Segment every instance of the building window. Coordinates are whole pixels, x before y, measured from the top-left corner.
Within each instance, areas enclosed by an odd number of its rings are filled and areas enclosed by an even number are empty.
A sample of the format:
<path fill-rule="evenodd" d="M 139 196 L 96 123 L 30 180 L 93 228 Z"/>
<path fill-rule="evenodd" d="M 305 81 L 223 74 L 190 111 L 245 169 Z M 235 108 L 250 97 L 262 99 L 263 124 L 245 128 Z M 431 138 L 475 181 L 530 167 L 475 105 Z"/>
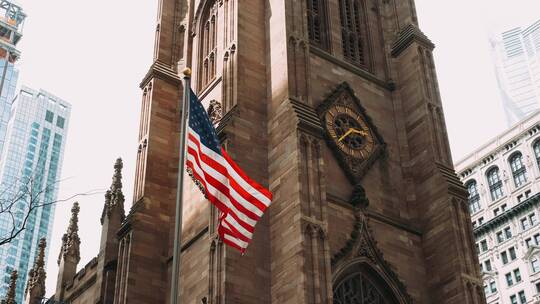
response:
<path fill-rule="evenodd" d="M 537 258 L 533 258 L 531 261 L 531 265 L 532 267 L 533 273 L 538 273 L 536 272 L 540 271 L 540 263 L 538 259 Z"/>
<path fill-rule="evenodd" d="M 510 298 L 511 304 L 518 304 L 516 295 L 511 295 Z"/>
<path fill-rule="evenodd" d="M 514 276 L 516 283 L 522 282 L 520 281 L 522 280 L 519 268 L 514 270 L 513 269 Z"/>
<path fill-rule="evenodd" d="M 199 81 L 200 89 L 203 89 L 215 78 L 216 66 L 217 34 L 216 26 L 217 18 L 217 9 L 214 0 L 208 6 L 201 19 L 200 39 L 199 44 L 200 49 L 199 56 Z"/>
<path fill-rule="evenodd" d="M 340 0 L 339 4 L 341 15 L 342 47 L 345 59 L 361 67 L 367 67 L 366 56 L 367 50 L 367 46 L 365 42 L 367 37 L 363 4 L 361 0 Z"/>
<path fill-rule="evenodd" d="M 510 273 L 509 273 L 505 274 L 505 276 L 506 282 L 508 287 L 512 286 L 513 284 L 512 274 Z"/>
<path fill-rule="evenodd" d="M 525 295 L 525 293 L 523 290 L 518 293 L 520 301 L 521 304 L 526 304 L 527 302 Z"/>
<path fill-rule="evenodd" d="M 499 213 L 500 209 L 498 208 L 497 208 L 493 210 L 494 216 L 495 217 L 499 215 Z"/>
<path fill-rule="evenodd" d="M 490 260 L 487 260 L 484 262 L 485 266 L 485 270 L 487 271 L 491 271 L 492 269 L 491 263 Z"/>
<path fill-rule="evenodd" d="M 506 227 L 505 229 L 504 227 L 504 232 L 506 239 L 510 239 L 512 236 L 512 235 L 510 227 Z"/>
<path fill-rule="evenodd" d="M 482 240 L 480 243 L 480 245 L 482 252 L 487 251 L 488 249 L 487 242 L 486 240 Z"/>
<path fill-rule="evenodd" d="M 535 243 L 536 245 L 540 245 L 540 234 L 536 234 L 534 235 Z"/>
<path fill-rule="evenodd" d="M 504 251 L 499 255 L 501 255 L 501 259 L 504 265 L 508 263 L 509 262 L 507 253 L 508 252 Z"/>
<path fill-rule="evenodd" d="M 522 230 L 526 230 L 530 228 L 529 221 L 527 218 L 523 218 L 520 220 L 521 224 Z"/>
<path fill-rule="evenodd" d="M 497 200 L 503 196 L 504 195 L 502 187 L 502 182 L 499 175 L 499 170 L 497 167 L 493 167 L 495 168 L 490 169 L 487 174 L 489 189 L 490 189 L 491 197 L 493 201 Z"/>
<path fill-rule="evenodd" d="M 535 284 L 536 288 L 536 292 L 539 293 L 540 293 L 540 282 L 539 282 Z"/>
<path fill-rule="evenodd" d="M 528 247 L 529 249 L 532 243 L 532 239 L 531 238 L 527 238 L 525 241 L 527 249 Z"/>
<path fill-rule="evenodd" d="M 529 215 L 529 219 L 531 226 L 532 226 L 536 225 L 537 221 L 535 213 L 533 213 Z"/>
<path fill-rule="evenodd" d="M 496 233 L 497 242 L 500 243 L 502 243 L 505 239 L 503 235 L 503 233 L 504 232 L 500 231 Z"/>
<path fill-rule="evenodd" d="M 63 117 L 59 116 L 57 116 L 57 120 L 56 123 L 57 127 L 64 129 L 62 128 L 64 128 L 65 120 Z"/>
<path fill-rule="evenodd" d="M 507 205 L 506 204 L 502 204 L 500 208 L 501 208 L 501 212 L 504 212 L 506 209 Z"/>
<path fill-rule="evenodd" d="M 325 0 L 307 0 L 307 8 L 308 28 L 308 32 L 310 43 L 314 45 L 324 49 L 328 49 L 328 33 L 326 11 L 326 5 Z"/>
<path fill-rule="evenodd" d="M 497 292 L 496 283 L 494 280 L 491 280 L 490 283 L 490 289 L 491 293 L 493 293 Z"/>
<path fill-rule="evenodd" d="M 479 217 L 478 220 L 478 224 L 481 225 L 484 223 L 484 218 L 483 217 Z"/>
<path fill-rule="evenodd" d="M 473 214 L 480 210 L 481 208 L 480 201 L 480 197 L 477 188 L 477 184 L 475 180 L 470 180 L 472 181 L 467 182 L 466 186 L 468 190 L 469 194 L 469 203 L 470 213 Z"/>
<path fill-rule="evenodd" d="M 52 123 L 53 121 L 54 116 L 53 112 L 47 110 L 46 113 L 45 120 L 48 122 Z"/>
<path fill-rule="evenodd" d="M 540 167 L 540 140 L 539 140 L 535 142 L 533 147 L 536 160 L 539 167 Z"/>
<path fill-rule="evenodd" d="M 511 238 L 512 237 L 512 233 L 510 227 L 507 227 L 502 230 L 496 233 L 496 236 L 498 243 L 501 243 Z"/>
<path fill-rule="evenodd" d="M 514 260 L 517 258 L 515 249 L 514 247 L 510 247 L 509 250 L 510 259 L 513 261 Z"/>
<path fill-rule="evenodd" d="M 526 169 L 523 163 L 522 158 L 522 154 L 518 152 L 513 155 L 510 159 L 510 164 L 514 181 L 516 187 L 520 187 L 526 183 L 527 182 L 526 173 Z"/>

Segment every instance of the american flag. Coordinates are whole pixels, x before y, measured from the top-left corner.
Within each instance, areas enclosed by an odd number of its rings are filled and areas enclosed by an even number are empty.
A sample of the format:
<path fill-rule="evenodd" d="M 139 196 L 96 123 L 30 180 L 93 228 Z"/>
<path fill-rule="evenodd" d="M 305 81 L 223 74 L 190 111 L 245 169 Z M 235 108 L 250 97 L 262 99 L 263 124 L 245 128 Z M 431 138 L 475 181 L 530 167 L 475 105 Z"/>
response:
<path fill-rule="evenodd" d="M 205 110 L 195 95 L 191 90 L 187 146 L 187 160 L 186 164 L 189 172 L 204 193 L 208 200 L 220 210 L 220 220 L 218 230 L 219 235 L 226 244 L 235 248 L 244 253 L 252 238 L 254 230 L 256 224 L 270 204 L 272 199 L 272 194 L 266 189 L 249 178 L 229 156 L 220 145 L 216 132 Z"/>

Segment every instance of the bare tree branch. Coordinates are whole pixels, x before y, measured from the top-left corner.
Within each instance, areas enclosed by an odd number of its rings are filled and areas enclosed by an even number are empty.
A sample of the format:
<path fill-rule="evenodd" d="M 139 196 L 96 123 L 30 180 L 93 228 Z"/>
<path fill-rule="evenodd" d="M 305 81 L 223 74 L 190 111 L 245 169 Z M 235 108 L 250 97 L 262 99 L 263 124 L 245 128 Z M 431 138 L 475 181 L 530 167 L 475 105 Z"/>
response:
<path fill-rule="evenodd" d="M 56 204 L 62 202 L 69 201 L 75 198 L 83 196 L 90 196 L 104 193 L 105 189 L 96 189 L 81 193 L 74 194 L 66 198 L 49 201 L 46 195 L 57 190 L 56 187 L 59 183 L 65 180 L 58 180 L 44 187 L 41 187 L 42 177 L 38 177 L 38 182 L 35 177 L 16 180 L 12 185 L 0 189 L 0 219 L 10 220 L 11 227 L 2 235 L 0 235 L 0 246 L 10 243 L 22 233 L 27 227 L 28 222 L 31 215 L 36 214 L 37 209 Z"/>

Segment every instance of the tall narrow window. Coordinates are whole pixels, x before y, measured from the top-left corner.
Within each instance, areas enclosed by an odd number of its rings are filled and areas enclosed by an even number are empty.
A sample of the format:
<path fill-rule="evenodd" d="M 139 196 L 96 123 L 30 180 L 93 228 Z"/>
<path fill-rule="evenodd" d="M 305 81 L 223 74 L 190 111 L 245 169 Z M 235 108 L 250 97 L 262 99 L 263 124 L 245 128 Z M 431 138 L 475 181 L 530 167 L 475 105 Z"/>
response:
<path fill-rule="evenodd" d="M 500 198 L 504 195 L 502 187 L 502 182 L 499 175 L 499 170 L 496 166 L 487 172 L 487 178 L 492 200 L 494 201 Z"/>
<path fill-rule="evenodd" d="M 510 160 L 510 164 L 514 181 L 516 187 L 519 187 L 523 185 L 527 182 L 526 171 L 526 169 L 523 163 L 522 158 L 522 154 L 518 152 L 511 156 Z"/>
<path fill-rule="evenodd" d="M 215 77 L 216 69 L 216 49 L 217 32 L 216 28 L 217 10 L 214 0 L 207 8 L 202 15 L 199 45 L 200 50 L 199 54 L 200 58 L 199 69 L 200 71 L 198 76 L 200 89 L 204 89 Z"/>
<path fill-rule="evenodd" d="M 328 49 L 329 42 L 328 38 L 328 34 L 326 9 L 326 5 L 325 0 L 306 0 L 307 2 L 308 31 L 310 43 L 314 45 L 324 49 Z"/>
<path fill-rule="evenodd" d="M 480 197 L 477 188 L 477 184 L 475 180 L 470 180 L 472 181 L 467 182 L 466 186 L 468 190 L 469 194 L 469 204 L 470 212 L 471 214 L 475 213 L 481 209 L 480 202 Z"/>
<path fill-rule="evenodd" d="M 540 140 L 539 140 L 535 142 L 533 146 L 535 157 L 538 165 L 540 168 Z"/>
<path fill-rule="evenodd" d="M 361 67 L 366 68 L 367 66 L 366 56 L 367 44 L 366 46 L 367 35 L 364 8 L 362 4 L 362 0 L 340 0 L 341 25 L 342 37 L 342 46 L 345 59 Z"/>

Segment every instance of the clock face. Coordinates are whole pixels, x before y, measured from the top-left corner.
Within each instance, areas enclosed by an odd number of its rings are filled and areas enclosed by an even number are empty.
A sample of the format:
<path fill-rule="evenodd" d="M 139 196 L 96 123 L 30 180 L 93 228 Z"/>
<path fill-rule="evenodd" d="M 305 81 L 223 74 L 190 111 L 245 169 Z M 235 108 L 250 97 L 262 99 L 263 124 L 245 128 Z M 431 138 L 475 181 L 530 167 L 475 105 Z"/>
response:
<path fill-rule="evenodd" d="M 361 159 L 367 158 L 371 153 L 375 146 L 373 135 L 366 123 L 360 114 L 350 107 L 342 105 L 336 105 L 327 110 L 325 115 L 326 127 L 333 141 L 335 142 L 339 149 L 350 156 Z"/>

